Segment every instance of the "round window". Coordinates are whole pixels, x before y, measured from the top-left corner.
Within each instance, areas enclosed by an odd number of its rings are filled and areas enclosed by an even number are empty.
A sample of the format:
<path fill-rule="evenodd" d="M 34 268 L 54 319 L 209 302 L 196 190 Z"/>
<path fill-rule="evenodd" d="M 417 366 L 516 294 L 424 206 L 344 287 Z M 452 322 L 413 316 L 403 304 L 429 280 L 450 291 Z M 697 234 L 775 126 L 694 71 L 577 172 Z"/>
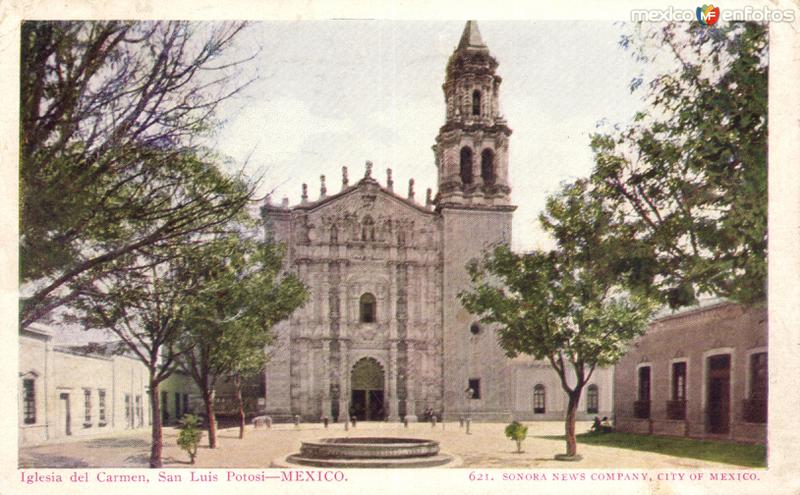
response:
<path fill-rule="evenodd" d="M 470 332 L 474 335 L 478 335 L 481 331 L 481 327 L 479 323 L 475 321 L 470 327 Z"/>

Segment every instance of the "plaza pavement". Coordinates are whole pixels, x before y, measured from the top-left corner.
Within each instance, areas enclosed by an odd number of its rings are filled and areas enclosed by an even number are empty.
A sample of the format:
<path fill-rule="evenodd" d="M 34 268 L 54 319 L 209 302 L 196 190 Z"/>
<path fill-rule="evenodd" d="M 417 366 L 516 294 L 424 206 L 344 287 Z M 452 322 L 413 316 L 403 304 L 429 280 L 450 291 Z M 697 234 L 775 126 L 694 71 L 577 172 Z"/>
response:
<path fill-rule="evenodd" d="M 737 466 L 631 450 L 579 444 L 578 451 L 583 457 L 583 461 L 567 463 L 553 460 L 553 455 L 565 452 L 565 441 L 540 438 L 536 436 L 563 434 L 564 422 L 530 422 L 527 440 L 523 444 L 524 453 L 517 454 L 515 443 L 504 436 L 505 423 L 472 423 L 470 436 L 456 423 L 439 424 L 433 429 L 429 423 L 413 423 L 407 429 L 400 423 L 362 423 L 346 432 L 342 423 L 331 424 L 327 430 L 321 424 L 275 425 L 270 429 L 247 426 L 244 440 L 238 439 L 238 428 L 226 428 L 218 431 L 218 448 L 209 450 L 205 434 L 197 457 L 196 468 L 267 468 L 274 459 L 299 451 L 300 441 L 326 437 L 363 436 L 421 437 L 440 441 L 442 451 L 462 458 L 461 468 L 535 468 L 568 469 L 572 468 L 667 469 L 706 468 L 733 469 Z M 128 433 L 82 440 L 72 439 L 68 442 L 21 448 L 19 452 L 19 468 L 131 467 L 147 467 L 149 458 L 149 429 Z M 164 429 L 163 467 L 189 468 L 188 456 L 176 446 L 177 430 L 170 427 Z M 577 432 L 589 430 L 590 423 L 578 423 Z"/>

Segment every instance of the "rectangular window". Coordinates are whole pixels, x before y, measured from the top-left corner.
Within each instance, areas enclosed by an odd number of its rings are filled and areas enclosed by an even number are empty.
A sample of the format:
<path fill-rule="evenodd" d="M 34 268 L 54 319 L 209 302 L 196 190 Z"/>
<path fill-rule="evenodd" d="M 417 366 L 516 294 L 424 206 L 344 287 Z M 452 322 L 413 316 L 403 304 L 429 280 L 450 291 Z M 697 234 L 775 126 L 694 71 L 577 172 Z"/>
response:
<path fill-rule="evenodd" d="M 587 392 L 587 413 L 592 414 L 597 414 L 599 411 L 599 390 L 597 386 L 593 384 L 588 387 Z"/>
<path fill-rule="evenodd" d="M 541 384 L 537 384 L 534 388 L 533 395 L 533 410 L 534 414 L 544 414 L 546 411 L 546 391 L 545 386 Z"/>
<path fill-rule="evenodd" d="M 468 389 L 467 393 L 470 394 L 469 390 L 472 390 L 470 398 L 473 399 L 481 399 L 480 379 L 468 379 Z"/>
<path fill-rule="evenodd" d="M 92 403 L 91 402 L 91 389 L 84 389 L 84 408 L 85 414 L 84 423 L 84 427 L 89 427 L 92 425 L 91 408 Z"/>
<path fill-rule="evenodd" d="M 131 394 L 125 394 L 125 411 L 126 427 L 131 428 L 133 424 L 132 419 L 132 413 Z"/>
<path fill-rule="evenodd" d="M 174 404 L 175 408 L 176 420 L 180 420 L 182 416 L 181 401 L 181 394 L 176 392 L 174 395 Z"/>
<path fill-rule="evenodd" d="M 744 407 L 743 414 L 745 422 L 760 423 L 765 423 L 767 420 L 768 370 L 767 365 L 767 352 L 750 354 L 749 373 L 750 385 L 749 398 L 744 400 Z"/>
<path fill-rule="evenodd" d="M 685 420 L 686 416 L 686 392 L 687 366 L 686 362 L 676 362 L 672 364 L 671 375 L 671 383 L 670 400 L 666 402 L 667 412 L 667 418 L 674 420 Z"/>
<path fill-rule="evenodd" d="M 189 395 L 187 394 L 183 394 L 183 409 L 184 413 L 188 413 L 189 409 Z"/>
<path fill-rule="evenodd" d="M 98 389 L 98 417 L 100 426 L 104 426 L 106 423 L 106 391 L 103 389 Z"/>
<path fill-rule="evenodd" d="M 750 362 L 751 381 L 750 394 L 750 399 L 767 399 L 768 380 L 767 357 L 767 352 L 762 353 L 756 353 L 751 355 Z"/>
<path fill-rule="evenodd" d="M 638 400 L 634 402 L 634 417 L 642 419 L 646 419 L 650 417 L 650 396 L 651 370 L 649 366 L 643 366 L 638 369 Z"/>
<path fill-rule="evenodd" d="M 23 420 L 24 424 L 35 424 L 36 422 L 35 385 L 35 379 L 23 379 Z"/>
<path fill-rule="evenodd" d="M 638 377 L 639 377 L 638 390 L 638 399 L 641 401 L 650 401 L 650 366 L 644 366 L 639 368 Z"/>
<path fill-rule="evenodd" d="M 144 425 L 143 418 L 143 414 L 142 399 L 141 395 L 135 395 L 135 407 L 136 407 L 135 411 L 137 422 L 140 427 Z"/>
<path fill-rule="evenodd" d="M 161 395 L 161 412 L 162 422 L 166 424 L 169 420 L 168 403 L 168 392 L 162 390 Z"/>
<path fill-rule="evenodd" d="M 687 371 L 686 362 L 677 362 L 672 364 L 672 399 L 676 401 L 682 401 L 686 399 L 686 375 Z"/>

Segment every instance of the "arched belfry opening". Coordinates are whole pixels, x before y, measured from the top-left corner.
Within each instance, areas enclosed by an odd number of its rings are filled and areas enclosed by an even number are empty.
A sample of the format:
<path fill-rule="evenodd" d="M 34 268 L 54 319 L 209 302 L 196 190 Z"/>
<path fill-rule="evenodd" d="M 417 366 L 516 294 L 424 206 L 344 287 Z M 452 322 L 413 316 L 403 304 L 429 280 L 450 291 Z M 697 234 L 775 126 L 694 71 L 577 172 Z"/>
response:
<path fill-rule="evenodd" d="M 484 184 L 491 185 L 495 183 L 496 174 L 495 173 L 495 162 L 493 150 L 487 148 L 482 151 L 481 158 L 481 175 Z"/>
<path fill-rule="evenodd" d="M 472 116 L 481 116 L 481 91 L 475 90 L 472 96 Z"/>
<path fill-rule="evenodd" d="M 365 357 L 356 362 L 352 368 L 351 375 L 351 399 L 350 414 L 362 421 L 382 421 L 386 416 L 384 404 L 384 369 L 376 359 L 369 357 Z"/>
<path fill-rule="evenodd" d="M 472 167 L 473 163 L 473 159 L 472 150 L 466 146 L 461 149 L 460 154 L 460 172 L 461 182 L 464 184 L 471 184 L 473 181 Z"/>

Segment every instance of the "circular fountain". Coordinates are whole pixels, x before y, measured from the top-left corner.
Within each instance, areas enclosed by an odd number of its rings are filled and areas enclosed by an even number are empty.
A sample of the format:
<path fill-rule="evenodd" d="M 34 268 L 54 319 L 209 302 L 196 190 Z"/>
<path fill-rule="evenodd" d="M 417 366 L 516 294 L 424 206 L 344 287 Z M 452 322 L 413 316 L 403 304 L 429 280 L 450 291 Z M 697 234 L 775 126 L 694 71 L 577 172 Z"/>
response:
<path fill-rule="evenodd" d="M 444 466 L 453 462 L 455 457 L 439 452 L 439 442 L 425 439 L 381 437 L 346 437 L 342 438 L 327 438 L 314 441 L 302 441 L 300 453 L 292 454 L 274 463 L 279 467 L 307 466 L 333 468 L 418 468 Z"/>

